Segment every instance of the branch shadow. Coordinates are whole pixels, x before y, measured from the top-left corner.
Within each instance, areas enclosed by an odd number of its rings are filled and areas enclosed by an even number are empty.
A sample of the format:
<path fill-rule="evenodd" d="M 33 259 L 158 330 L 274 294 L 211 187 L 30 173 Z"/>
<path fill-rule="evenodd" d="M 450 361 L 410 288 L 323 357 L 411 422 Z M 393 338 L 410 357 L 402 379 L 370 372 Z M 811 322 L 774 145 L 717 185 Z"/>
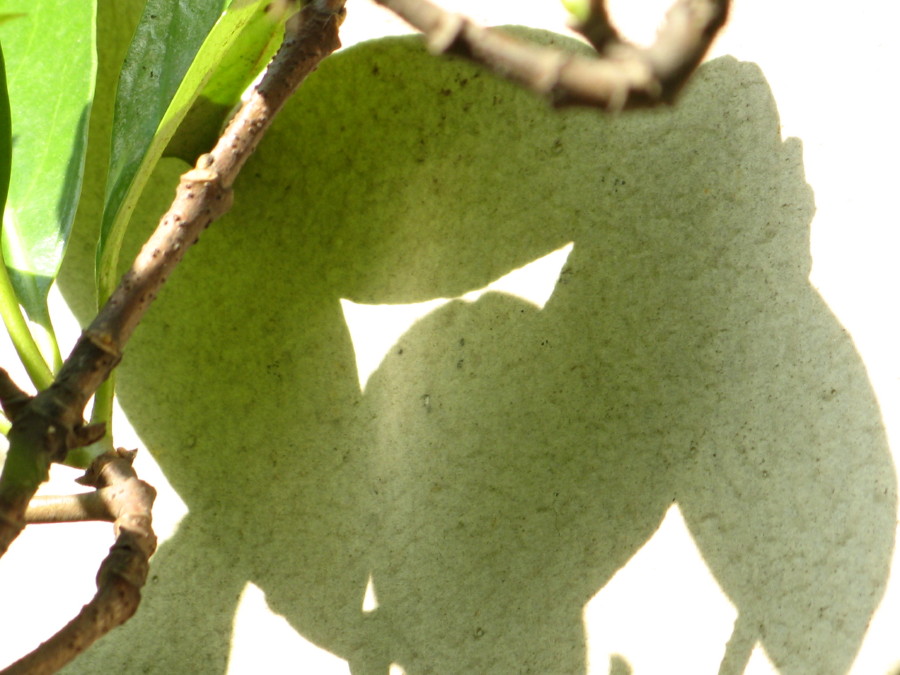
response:
<path fill-rule="evenodd" d="M 157 556 L 142 611 L 72 667 L 78 673 L 113 661 L 129 672 L 221 672 L 226 670 L 234 607 L 247 580 L 264 589 L 269 605 L 309 640 L 349 661 L 353 673 L 386 673 L 393 662 L 408 672 L 586 672 L 583 607 L 654 533 L 669 506 L 677 501 L 709 567 L 740 614 L 720 672 L 740 673 L 757 639 L 782 673 L 843 673 L 851 664 L 886 585 L 896 514 L 894 471 L 875 400 L 853 343 L 809 284 L 809 227 L 814 209 L 797 139 L 782 142 L 774 100 L 758 67 L 726 58 L 706 64 L 676 109 L 608 119 L 590 111 L 545 112 L 528 97 L 457 62 L 432 60 L 410 39 L 364 44 L 328 60 L 279 120 L 238 183 L 235 211 L 206 234 L 137 333 L 120 370 L 120 399 L 130 418 L 191 512 Z M 405 303 L 463 294 L 571 241 L 575 246 L 544 309 L 499 292 L 473 302 L 453 301 L 419 321 L 394 345 L 361 393 L 340 297 L 363 303 Z M 162 205 L 179 167 L 165 162 L 156 179 Z M 379 608 L 363 612 L 363 595 L 371 580 Z M 152 194 L 139 211 L 153 213 Z"/>

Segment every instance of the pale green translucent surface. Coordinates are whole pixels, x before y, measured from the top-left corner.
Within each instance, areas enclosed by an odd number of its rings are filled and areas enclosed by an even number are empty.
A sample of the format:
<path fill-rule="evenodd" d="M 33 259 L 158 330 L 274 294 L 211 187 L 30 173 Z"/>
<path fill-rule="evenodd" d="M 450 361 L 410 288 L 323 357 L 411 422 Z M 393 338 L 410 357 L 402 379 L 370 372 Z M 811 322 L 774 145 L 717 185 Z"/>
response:
<path fill-rule="evenodd" d="M 581 672 L 587 667 L 582 609 L 654 533 L 674 501 L 706 564 L 739 614 L 724 672 L 735 672 L 758 640 L 774 663 L 794 672 L 846 672 L 886 585 L 895 527 L 896 483 L 877 408 L 854 346 L 807 281 L 812 194 L 804 179 L 800 142 L 781 139 L 773 99 L 759 68 L 727 58 L 706 65 L 676 110 L 608 118 L 591 111 L 559 113 L 466 65 L 427 57 L 411 39 L 362 45 L 324 63 L 281 117 L 237 183 L 235 211 L 209 230 L 168 284 L 131 344 L 120 377 L 122 406 L 191 512 L 159 552 L 141 613 L 86 655 L 70 672 L 91 672 L 114 661 L 123 671 L 224 672 L 236 603 L 250 581 L 265 593 L 267 603 L 308 640 L 348 661 L 355 672 L 384 672 L 395 662 L 408 672 Z M 449 303 L 410 328 L 389 351 L 361 393 L 340 299 L 367 304 L 416 302 L 465 294 L 571 241 L 575 246 L 544 309 L 497 292 Z M 138 211 L 140 223 L 125 245 L 133 252 L 169 199 L 183 163 L 163 160 Z M 363 603 L 370 579 L 379 602 L 372 612 Z"/>

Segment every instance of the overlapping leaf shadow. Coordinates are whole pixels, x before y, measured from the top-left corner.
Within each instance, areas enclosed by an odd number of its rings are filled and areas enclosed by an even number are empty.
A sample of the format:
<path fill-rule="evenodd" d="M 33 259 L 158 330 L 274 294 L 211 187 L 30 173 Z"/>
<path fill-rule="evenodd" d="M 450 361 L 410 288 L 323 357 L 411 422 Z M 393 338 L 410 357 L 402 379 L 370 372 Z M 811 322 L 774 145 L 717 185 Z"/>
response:
<path fill-rule="evenodd" d="M 678 503 L 711 570 L 740 613 L 722 672 L 738 672 L 757 639 L 783 672 L 845 672 L 885 587 L 896 513 L 894 472 L 873 394 L 851 341 L 807 282 L 812 194 L 804 179 L 799 141 L 782 142 L 772 95 L 757 67 L 724 58 L 706 65 L 677 109 L 610 119 L 591 111 L 556 113 L 465 65 L 430 58 L 410 39 L 364 44 L 327 61 L 278 122 L 239 182 L 235 211 L 203 238 L 138 331 L 121 369 L 121 402 L 191 512 L 154 560 L 154 577 L 139 615 L 72 667 L 77 673 L 120 662 L 123 672 L 221 672 L 226 666 L 235 600 L 250 580 L 304 637 L 348 660 L 354 673 L 385 673 L 393 661 L 410 673 L 531 672 L 577 673 L 586 670 L 582 607 L 652 534 L 673 501 Z M 544 310 L 496 292 L 446 305 L 403 334 L 361 393 L 339 298 L 368 303 L 410 302 L 464 293 L 571 241 L 575 247 Z M 144 213 L 164 204 L 179 166 L 164 164 Z M 370 579 L 380 606 L 363 612 L 363 594 Z"/>

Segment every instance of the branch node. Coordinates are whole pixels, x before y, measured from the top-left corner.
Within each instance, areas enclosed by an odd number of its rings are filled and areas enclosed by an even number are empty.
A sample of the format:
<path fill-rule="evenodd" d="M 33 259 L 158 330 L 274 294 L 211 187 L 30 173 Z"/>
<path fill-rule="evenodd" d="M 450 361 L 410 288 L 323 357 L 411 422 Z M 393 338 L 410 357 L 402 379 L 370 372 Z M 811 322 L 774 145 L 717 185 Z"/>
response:
<path fill-rule="evenodd" d="M 122 448 L 116 448 L 115 450 L 101 455 L 96 458 L 81 477 L 75 479 L 78 484 L 99 488 L 109 485 L 116 480 L 116 476 L 108 474 L 118 468 L 120 474 L 123 468 L 122 462 L 128 467 L 132 466 L 137 453 L 136 449 L 129 450 Z"/>
<path fill-rule="evenodd" d="M 219 176 L 218 172 L 213 169 L 209 168 L 213 164 L 207 164 L 200 161 L 204 158 L 210 157 L 209 155 L 205 155 L 197 162 L 197 166 L 182 175 L 181 179 L 185 181 L 210 184 L 218 181 Z"/>
<path fill-rule="evenodd" d="M 121 352 L 118 348 L 116 338 L 107 330 L 92 326 L 84 330 L 84 337 L 88 339 L 90 343 L 105 353 L 113 357 L 117 363 L 121 356 Z"/>

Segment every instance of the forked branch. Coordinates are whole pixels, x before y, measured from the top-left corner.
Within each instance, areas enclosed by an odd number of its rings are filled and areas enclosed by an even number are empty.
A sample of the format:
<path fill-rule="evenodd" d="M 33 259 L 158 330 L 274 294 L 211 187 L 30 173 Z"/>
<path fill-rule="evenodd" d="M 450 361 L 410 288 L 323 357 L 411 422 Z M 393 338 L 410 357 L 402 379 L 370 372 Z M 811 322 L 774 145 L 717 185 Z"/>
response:
<path fill-rule="evenodd" d="M 129 619 L 137 609 L 149 569 L 149 560 L 156 548 L 156 537 L 151 526 L 151 510 L 156 494 L 152 487 L 138 479 L 132 467 L 134 452 L 119 450 L 96 459 L 81 482 L 98 489 L 92 493 L 101 504 L 96 507 L 108 519 L 113 520 L 116 540 L 97 574 L 97 593 L 72 621 L 32 652 L 2 671 L 4 675 L 54 673 L 105 634 Z"/>
<path fill-rule="evenodd" d="M 494 72 L 549 98 L 555 106 L 583 105 L 615 110 L 649 107 L 671 102 L 702 60 L 713 40 L 726 21 L 730 0 L 677 0 L 666 16 L 666 21 L 654 44 L 645 49 L 626 43 L 610 23 L 603 0 L 591 0 L 591 13 L 578 28 L 598 50 L 598 57 L 591 58 L 525 43 L 496 30 L 480 27 L 465 17 L 450 13 L 426 0 L 376 0 L 423 33 L 431 52 L 461 55 L 485 66 Z"/>

